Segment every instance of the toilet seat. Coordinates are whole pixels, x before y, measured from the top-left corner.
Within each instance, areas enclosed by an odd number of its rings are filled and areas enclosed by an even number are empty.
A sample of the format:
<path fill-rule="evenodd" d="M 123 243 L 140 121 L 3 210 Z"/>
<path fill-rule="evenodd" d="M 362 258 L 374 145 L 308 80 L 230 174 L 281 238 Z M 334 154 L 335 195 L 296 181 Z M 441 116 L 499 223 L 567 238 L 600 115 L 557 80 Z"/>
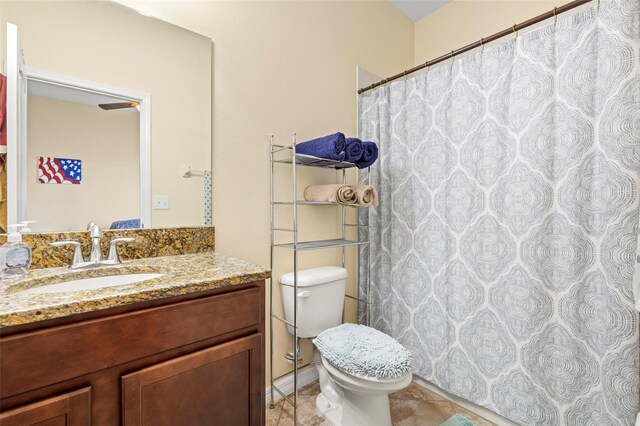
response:
<path fill-rule="evenodd" d="M 353 391 L 365 392 L 366 393 L 372 392 L 379 393 L 392 393 L 402 389 L 409 385 L 412 379 L 412 373 L 408 372 L 401 376 L 389 379 L 381 379 L 374 377 L 361 375 L 347 372 L 334 365 L 322 355 L 322 362 L 328 373 L 343 387 L 348 388 Z"/>
<path fill-rule="evenodd" d="M 373 328 L 358 324 L 345 323 L 335 327 L 325 330 L 316 337 L 313 342 L 324 358 L 341 371 L 351 376 L 369 379 L 377 378 L 383 380 L 404 377 L 411 369 L 411 353 L 397 341 L 387 334 Z"/>

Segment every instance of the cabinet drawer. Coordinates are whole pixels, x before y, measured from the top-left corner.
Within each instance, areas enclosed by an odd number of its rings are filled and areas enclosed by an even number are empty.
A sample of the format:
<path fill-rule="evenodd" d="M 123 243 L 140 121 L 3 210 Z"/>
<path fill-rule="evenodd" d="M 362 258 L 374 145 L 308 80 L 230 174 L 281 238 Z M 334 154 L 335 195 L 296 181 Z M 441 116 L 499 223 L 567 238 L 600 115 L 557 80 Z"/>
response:
<path fill-rule="evenodd" d="M 152 366 L 122 377 L 122 401 L 124 426 L 164 426 L 185 425 L 196 426 L 261 425 L 264 411 L 262 389 L 262 335 L 256 334 L 208 348 Z"/>
<path fill-rule="evenodd" d="M 91 391 L 89 387 L 75 391 L 66 393 L 1 413 L 0 414 L 0 424 L 3 426 L 28 426 L 32 425 L 45 426 L 91 426 Z"/>
<path fill-rule="evenodd" d="M 2 378 L 0 399 L 33 389 L 104 369 L 212 337 L 259 324 L 262 316 L 260 292 L 259 286 L 199 299 L 160 306 L 78 323 L 0 338 L 0 374 Z"/>

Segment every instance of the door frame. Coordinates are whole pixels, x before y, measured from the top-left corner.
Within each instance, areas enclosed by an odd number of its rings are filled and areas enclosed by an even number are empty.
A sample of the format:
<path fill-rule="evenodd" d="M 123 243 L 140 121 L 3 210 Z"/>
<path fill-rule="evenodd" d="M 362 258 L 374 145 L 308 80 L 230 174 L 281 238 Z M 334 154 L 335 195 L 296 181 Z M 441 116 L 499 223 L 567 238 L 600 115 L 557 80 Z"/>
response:
<path fill-rule="evenodd" d="M 25 155 L 19 150 L 23 144 L 21 139 L 26 137 L 26 123 L 19 118 L 26 116 L 26 107 L 25 102 L 27 90 L 24 59 L 18 36 L 18 30 L 16 25 L 7 22 L 6 29 L 6 41 L 7 42 L 5 69 L 7 89 L 6 110 L 6 120 L 7 142 L 5 156 L 5 162 L 7 180 L 6 185 L 7 199 L 5 199 L 7 211 L 7 225 L 18 223 L 18 218 L 24 215 L 26 208 L 26 198 L 19 191 L 20 175 L 25 172 L 18 165 L 24 163 Z"/>
<path fill-rule="evenodd" d="M 26 72 L 27 82 L 33 81 L 57 86 L 121 99 L 125 101 L 133 101 L 139 103 L 139 112 L 140 124 L 139 128 L 140 160 L 139 178 L 140 188 L 140 216 L 142 228 L 151 228 L 151 97 L 149 93 L 138 92 L 118 87 L 49 72 L 27 67 Z M 26 197 L 26 181 L 23 181 L 19 192 L 20 196 Z"/>

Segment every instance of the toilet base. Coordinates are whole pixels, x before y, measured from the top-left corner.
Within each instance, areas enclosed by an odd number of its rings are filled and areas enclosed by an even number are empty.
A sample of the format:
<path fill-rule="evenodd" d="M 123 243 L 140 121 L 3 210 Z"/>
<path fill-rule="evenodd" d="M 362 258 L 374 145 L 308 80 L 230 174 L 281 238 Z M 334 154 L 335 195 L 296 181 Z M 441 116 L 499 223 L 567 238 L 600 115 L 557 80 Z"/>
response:
<path fill-rule="evenodd" d="M 391 426 L 391 419 L 388 393 L 372 392 L 358 392 L 339 386 L 332 380 L 322 362 L 321 356 L 318 350 L 314 348 L 314 363 L 319 373 L 319 380 L 321 392 L 316 399 L 316 406 L 318 413 L 322 415 L 329 424 L 333 426 Z"/>
<path fill-rule="evenodd" d="M 356 394 L 348 392 L 344 392 L 350 394 L 345 396 L 339 404 L 331 403 L 321 392 L 316 399 L 316 407 L 318 411 L 331 426 L 391 426 L 391 419 L 389 405 L 389 399 L 387 395 Z"/>

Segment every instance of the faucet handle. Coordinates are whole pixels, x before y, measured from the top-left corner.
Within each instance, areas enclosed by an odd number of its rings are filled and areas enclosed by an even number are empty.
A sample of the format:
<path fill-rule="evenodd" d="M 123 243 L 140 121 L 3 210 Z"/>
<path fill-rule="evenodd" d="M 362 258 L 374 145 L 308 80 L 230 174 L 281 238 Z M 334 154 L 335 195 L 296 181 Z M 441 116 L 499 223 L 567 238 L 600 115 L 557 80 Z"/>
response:
<path fill-rule="evenodd" d="M 54 247 L 59 247 L 63 246 L 70 245 L 74 247 L 74 251 L 72 259 L 70 265 L 71 268 L 75 267 L 84 261 L 81 247 L 81 243 L 76 241 L 56 241 L 49 244 Z"/>
<path fill-rule="evenodd" d="M 114 263 L 112 264 L 117 264 L 121 263 L 117 249 L 117 244 L 124 243 L 133 242 L 136 238 L 124 237 L 115 238 L 110 241 L 110 248 L 108 257 L 108 261 Z"/>

